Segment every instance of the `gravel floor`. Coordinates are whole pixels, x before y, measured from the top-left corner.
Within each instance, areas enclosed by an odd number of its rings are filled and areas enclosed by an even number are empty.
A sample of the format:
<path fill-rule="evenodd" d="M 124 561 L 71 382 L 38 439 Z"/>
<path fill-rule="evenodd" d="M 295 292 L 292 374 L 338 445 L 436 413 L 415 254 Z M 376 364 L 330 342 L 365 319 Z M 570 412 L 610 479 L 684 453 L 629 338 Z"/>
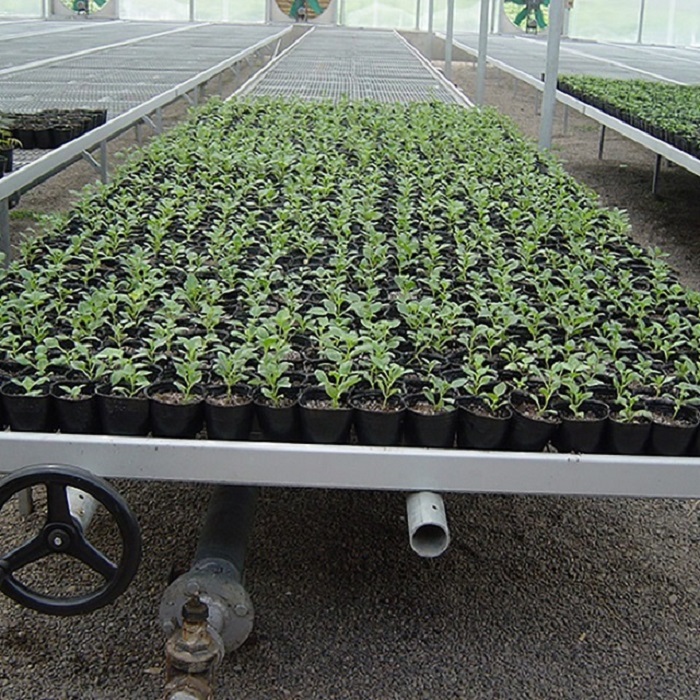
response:
<path fill-rule="evenodd" d="M 423 561 L 411 553 L 407 542 L 403 498 L 400 494 L 269 489 L 260 498 L 246 580 L 256 606 L 256 627 L 246 646 L 226 659 L 218 675 L 220 700 L 371 698 L 386 700 L 566 698 L 696 700 L 700 695 L 700 556 L 700 507 L 697 502 L 454 495 L 447 498 L 453 546 L 437 561 Z M 115 483 L 141 520 L 146 554 L 135 583 L 113 606 L 81 618 L 61 619 L 34 614 L 0 596 L 0 699 L 5 700 L 113 700 L 158 698 L 163 684 L 163 641 L 156 621 L 158 604 L 173 566 L 187 565 L 210 489 L 203 484 Z M 665 184 L 662 206 L 637 205 L 646 177 L 642 164 L 653 160 L 622 143 L 626 159 L 597 164 L 583 164 L 615 188 L 605 199 L 620 199 L 640 223 L 636 235 L 667 233 L 674 262 L 691 285 L 700 279 L 690 230 L 679 224 L 679 211 L 697 212 L 699 185 L 674 171 L 683 187 Z M 522 90 L 513 96 L 511 83 L 489 81 L 489 97 L 531 120 L 532 97 Z M 0 534 L 6 543 L 22 526 L 13 510 L 1 513 Z M 595 128 L 573 123 L 585 152 L 585 138 L 596 140 Z M 462 66 L 456 76 L 468 86 L 472 70 Z"/>

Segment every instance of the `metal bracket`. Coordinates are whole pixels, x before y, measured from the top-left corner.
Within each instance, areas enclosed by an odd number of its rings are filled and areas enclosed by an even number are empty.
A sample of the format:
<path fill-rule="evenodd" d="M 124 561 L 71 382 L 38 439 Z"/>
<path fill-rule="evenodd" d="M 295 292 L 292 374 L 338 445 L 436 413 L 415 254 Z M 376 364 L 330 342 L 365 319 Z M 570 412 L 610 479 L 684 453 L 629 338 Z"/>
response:
<path fill-rule="evenodd" d="M 606 131 L 606 126 L 603 124 L 601 127 L 598 150 L 598 159 L 601 160 L 603 159 L 605 141 Z"/>
<path fill-rule="evenodd" d="M 81 152 L 82 157 L 99 172 L 102 182 L 106 184 L 109 180 L 108 163 L 107 141 L 101 141 L 99 145 L 100 151 L 100 156 L 99 161 L 92 156 L 93 155 L 86 151 Z"/>

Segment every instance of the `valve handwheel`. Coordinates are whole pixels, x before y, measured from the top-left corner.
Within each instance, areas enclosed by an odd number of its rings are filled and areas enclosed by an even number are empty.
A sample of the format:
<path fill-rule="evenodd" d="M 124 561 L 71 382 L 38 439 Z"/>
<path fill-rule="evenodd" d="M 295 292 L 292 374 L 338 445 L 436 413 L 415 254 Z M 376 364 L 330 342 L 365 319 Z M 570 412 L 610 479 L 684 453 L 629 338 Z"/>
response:
<path fill-rule="evenodd" d="M 74 467 L 58 465 L 40 465 L 20 469 L 0 481 L 0 510 L 14 494 L 34 486 L 44 485 L 46 489 L 47 513 L 45 524 L 36 536 L 9 552 L 0 555 L 0 591 L 24 606 L 45 613 L 62 616 L 89 613 L 112 602 L 125 591 L 136 573 L 141 557 L 141 537 L 138 523 L 125 501 L 107 482 L 85 470 Z M 79 560 L 105 580 L 100 586 L 86 594 L 72 597 L 58 597 L 36 592 L 17 580 L 14 574 L 24 567 L 56 553 L 67 555 Z M 118 562 L 113 562 L 87 539 L 79 520 L 71 514 L 67 490 L 70 486 L 90 495 L 106 509 L 115 521 L 121 537 L 122 551 Z"/>

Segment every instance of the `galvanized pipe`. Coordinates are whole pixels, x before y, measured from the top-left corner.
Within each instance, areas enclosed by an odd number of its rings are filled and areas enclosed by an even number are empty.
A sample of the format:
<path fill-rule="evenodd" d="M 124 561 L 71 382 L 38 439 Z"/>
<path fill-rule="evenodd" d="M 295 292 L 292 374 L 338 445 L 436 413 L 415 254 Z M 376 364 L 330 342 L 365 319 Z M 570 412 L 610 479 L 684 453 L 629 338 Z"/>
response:
<path fill-rule="evenodd" d="M 256 486 L 217 486 L 212 494 L 203 526 L 201 530 L 194 558 L 196 562 L 214 559 L 225 560 L 232 564 L 238 573 L 237 582 L 241 581 L 243 576 L 245 557 L 253 521 L 258 491 Z"/>
<path fill-rule="evenodd" d="M 182 609 L 188 599 L 196 595 L 208 606 L 209 614 L 208 624 L 222 639 L 226 652 L 230 652 L 243 645 L 253 628 L 254 611 L 252 602 L 242 583 L 246 552 L 251 532 L 258 489 L 253 486 L 219 486 L 214 489 L 200 534 L 192 568 L 176 580 L 165 591 L 160 608 L 161 625 L 166 635 L 171 636 L 182 624 Z"/>

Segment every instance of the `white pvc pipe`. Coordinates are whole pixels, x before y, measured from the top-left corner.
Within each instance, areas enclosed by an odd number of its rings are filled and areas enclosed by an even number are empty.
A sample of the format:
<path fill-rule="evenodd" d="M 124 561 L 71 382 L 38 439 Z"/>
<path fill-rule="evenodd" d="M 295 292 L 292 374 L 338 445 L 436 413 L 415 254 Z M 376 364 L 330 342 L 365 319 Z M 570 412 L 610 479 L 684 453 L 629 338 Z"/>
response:
<path fill-rule="evenodd" d="M 450 536 L 443 499 L 439 494 L 424 491 L 410 494 L 406 498 L 408 532 L 411 547 L 420 557 L 433 558 L 439 556 L 449 547 Z"/>

